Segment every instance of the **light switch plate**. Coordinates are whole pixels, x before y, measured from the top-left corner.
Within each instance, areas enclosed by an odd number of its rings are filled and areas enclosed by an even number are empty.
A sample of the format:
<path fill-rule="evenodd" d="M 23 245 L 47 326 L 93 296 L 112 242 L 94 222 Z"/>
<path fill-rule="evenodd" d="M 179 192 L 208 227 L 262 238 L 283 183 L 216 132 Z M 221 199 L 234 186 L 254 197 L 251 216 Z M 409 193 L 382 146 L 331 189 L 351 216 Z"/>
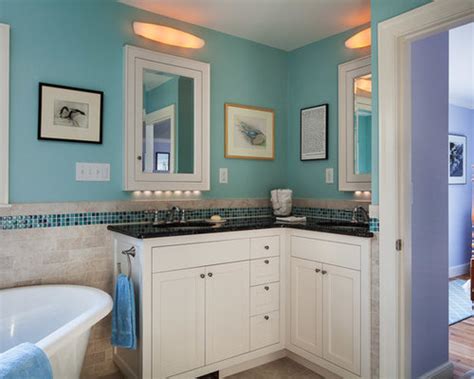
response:
<path fill-rule="evenodd" d="M 228 182 L 228 169 L 226 168 L 220 168 L 219 171 L 219 183 L 223 184 L 227 184 Z"/>
<path fill-rule="evenodd" d="M 110 164 L 104 163 L 90 163 L 76 162 L 76 181 L 110 181 Z"/>
<path fill-rule="evenodd" d="M 325 176 L 325 180 L 327 184 L 333 184 L 334 182 L 334 169 L 332 168 L 326 168 Z"/>

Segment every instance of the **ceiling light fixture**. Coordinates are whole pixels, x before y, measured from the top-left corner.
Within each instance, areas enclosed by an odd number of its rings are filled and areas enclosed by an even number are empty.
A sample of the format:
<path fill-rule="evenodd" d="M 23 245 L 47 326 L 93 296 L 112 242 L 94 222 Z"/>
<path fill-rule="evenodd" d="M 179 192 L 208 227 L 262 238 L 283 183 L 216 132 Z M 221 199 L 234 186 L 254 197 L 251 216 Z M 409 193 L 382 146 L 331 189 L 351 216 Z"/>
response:
<path fill-rule="evenodd" d="M 356 49 L 371 46 L 371 28 L 369 27 L 357 33 L 345 41 L 345 46 L 348 48 L 352 49 Z"/>
<path fill-rule="evenodd" d="M 138 22 L 133 22 L 133 27 L 135 34 L 139 35 L 148 39 L 169 45 L 195 49 L 202 48 L 205 44 L 204 40 L 193 35 L 173 28 L 161 25 Z"/>

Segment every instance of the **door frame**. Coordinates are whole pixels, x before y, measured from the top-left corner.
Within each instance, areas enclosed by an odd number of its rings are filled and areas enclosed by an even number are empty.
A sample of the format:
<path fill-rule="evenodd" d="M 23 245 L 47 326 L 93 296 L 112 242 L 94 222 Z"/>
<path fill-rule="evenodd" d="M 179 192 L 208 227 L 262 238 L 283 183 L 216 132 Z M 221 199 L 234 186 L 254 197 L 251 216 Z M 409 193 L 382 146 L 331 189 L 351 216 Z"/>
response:
<path fill-rule="evenodd" d="M 411 129 L 411 111 L 410 44 L 416 40 L 448 30 L 474 20 L 474 0 L 438 0 L 378 24 L 379 119 L 379 186 L 380 254 L 379 261 L 380 267 L 380 316 L 380 377 L 410 378 L 411 368 L 411 233 Z M 399 238 L 403 242 L 401 252 L 396 250 L 396 242 Z"/>

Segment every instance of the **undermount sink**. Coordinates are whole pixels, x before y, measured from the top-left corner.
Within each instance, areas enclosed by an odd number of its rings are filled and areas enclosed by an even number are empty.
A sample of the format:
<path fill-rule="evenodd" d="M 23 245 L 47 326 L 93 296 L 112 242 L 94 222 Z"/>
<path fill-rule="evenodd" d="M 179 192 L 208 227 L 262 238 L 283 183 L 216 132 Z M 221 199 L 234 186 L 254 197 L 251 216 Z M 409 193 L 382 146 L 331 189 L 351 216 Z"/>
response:
<path fill-rule="evenodd" d="M 354 228 L 363 229 L 368 229 L 369 225 L 366 223 L 355 222 L 345 221 L 324 221 L 322 222 L 318 222 L 318 225 L 337 228 L 340 229 L 356 229 Z"/>
<path fill-rule="evenodd" d="M 210 223 L 205 221 L 196 220 L 196 221 L 177 222 L 163 223 L 153 224 L 154 227 L 159 228 L 183 228 L 181 229 L 195 228 L 210 227 L 214 225 Z"/>

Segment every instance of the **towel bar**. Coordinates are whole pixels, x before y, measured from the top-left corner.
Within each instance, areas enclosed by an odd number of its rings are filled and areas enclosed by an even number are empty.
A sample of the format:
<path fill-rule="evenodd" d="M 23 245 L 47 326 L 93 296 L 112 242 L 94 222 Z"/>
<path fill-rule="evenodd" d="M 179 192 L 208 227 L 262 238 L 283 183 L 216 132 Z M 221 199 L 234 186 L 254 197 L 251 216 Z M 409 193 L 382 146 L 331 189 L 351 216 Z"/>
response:
<path fill-rule="evenodd" d="M 127 256 L 128 264 L 128 275 L 127 273 L 128 278 L 131 278 L 132 272 L 132 264 L 131 257 L 135 257 L 136 255 L 136 251 L 134 246 L 132 246 L 132 247 L 126 250 L 121 251 L 121 254 Z M 121 271 L 121 266 L 119 262 L 118 265 L 117 263 L 119 274 Z"/>

